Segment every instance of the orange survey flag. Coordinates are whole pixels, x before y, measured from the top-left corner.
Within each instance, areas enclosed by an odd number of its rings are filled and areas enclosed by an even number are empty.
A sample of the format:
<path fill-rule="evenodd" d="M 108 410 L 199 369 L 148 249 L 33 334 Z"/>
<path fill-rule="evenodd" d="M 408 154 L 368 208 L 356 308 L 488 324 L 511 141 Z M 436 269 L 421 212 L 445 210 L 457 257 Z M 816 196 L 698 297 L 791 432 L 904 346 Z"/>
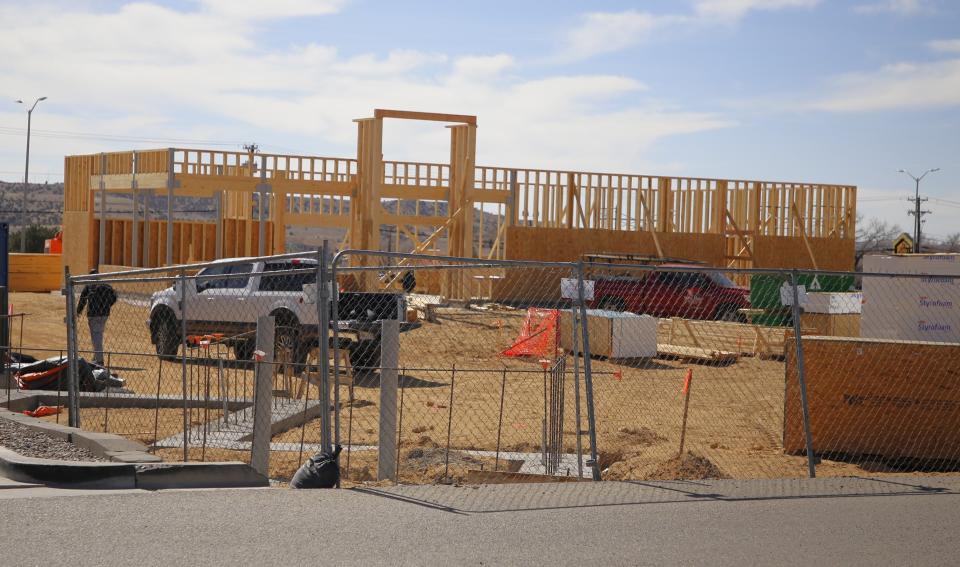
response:
<path fill-rule="evenodd" d="M 690 385 L 692 380 L 692 368 L 688 370 L 684 382 L 682 392 L 683 395 L 686 396 L 689 394 Z"/>

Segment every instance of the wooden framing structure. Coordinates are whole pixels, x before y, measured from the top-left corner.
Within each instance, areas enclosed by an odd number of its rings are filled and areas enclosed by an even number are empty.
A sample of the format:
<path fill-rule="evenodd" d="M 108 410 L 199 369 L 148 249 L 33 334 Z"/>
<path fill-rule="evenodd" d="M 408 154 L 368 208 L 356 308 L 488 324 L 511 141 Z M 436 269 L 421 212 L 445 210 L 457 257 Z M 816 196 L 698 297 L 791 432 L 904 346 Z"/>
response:
<path fill-rule="evenodd" d="M 572 260 L 584 253 L 623 252 L 708 260 L 713 265 L 736 267 L 813 267 L 843 269 L 853 268 L 856 187 L 839 185 L 710 179 L 500 167 L 476 165 L 476 116 L 377 109 L 371 118 L 358 119 L 357 157 L 343 158 L 177 148 L 72 156 L 65 159 L 64 230 L 64 262 L 75 274 L 97 265 L 151 266 L 285 251 L 287 226 L 338 228 L 346 234 L 340 247 L 381 249 L 381 230 L 388 229 L 399 242 L 401 234 L 416 252 L 473 257 Z M 409 119 L 446 122 L 451 138 L 449 163 L 432 163 L 383 160 L 382 147 L 384 120 Z M 216 219 L 202 222 L 176 218 L 173 203 L 178 196 L 211 199 Z M 130 194 L 134 204 L 123 218 L 102 214 L 110 193 Z M 143 206 L 145 196 L 167 204 L 165 211 Z"/>

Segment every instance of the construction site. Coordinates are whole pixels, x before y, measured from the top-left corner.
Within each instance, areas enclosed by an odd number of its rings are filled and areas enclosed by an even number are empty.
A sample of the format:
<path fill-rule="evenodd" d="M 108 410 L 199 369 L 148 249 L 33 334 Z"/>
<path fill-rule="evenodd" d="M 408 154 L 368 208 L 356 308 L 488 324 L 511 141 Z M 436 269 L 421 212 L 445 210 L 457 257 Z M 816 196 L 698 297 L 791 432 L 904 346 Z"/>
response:
<path fill-rule="evenodd" d="M 772 478 L 851 475 L 956 473 L 960 456 L 960 399 L 952 382 L 960 368 L 958 257 L 954 255 L 881 256 L 855 274 L 856 187 L 839 184 L 698 178 L 492 166 L 476 164 L 478 119 L 474 116 L 379 109 L 357 121 L 357 156 L 328 157 L 174 148 L 69 156 L 64 160 L 63 261 L 34 276 L 16 265 L 40 265 L 25 256 L 10 259 L 11 317 L 10 350 L 37 358 L 64 357 L 98 356 L 75 299 L 87 285 L 110 285 L 118 297 L 107 322 L 102 367 L 124 385 L 67 397 L 65 377 L 35 389 L 22 371 L 8 380 L 7 407 L 19 383 L 21 406 L 68 406 L 42 419 L 127 437 L 161 460 L 256 460 L 251 417 L 256 391 L 269 393 L 272 406 L 267 477 L 289 480 L 308 454 L 336 443 L 345 449 L 339 460 L 345 483 L 519 482 L 581 479 Z M 385 161 L 382 133 L 392 120 L 430 121 L 450 130 L 449 163 Z M 394 348 L 382 337 L 345 340 L 340 334 L 350 294 L 386 294 L 402 308 Z M 250 362 L 257 315 L 276 318 L 277 348 L 270 355 L 270 388 L 258 391 L 258 362 Z M 286 287 L 269 284 L 268 270 L 294 281 L 305 269 L 307 259 L 316 279 L 291 289 L 301 307 L 277 307 Z M 327 250 L 291 250 L 290 234 L 314 234 Z M 336 284 L 331 315 L 321 308 L 324 277 Z M 202 220 L 179 212 L 195 203 L 214 213 Z M 282 357 L 279 336 L 299 339 Z M 258 313 L 243 307 L 273 293 Z M 66 308 L 62 296 L 31 292 L 67 289 Z M 62 323 L 73 316 L 73 339 Z M 357 351 L 376 349 L 373 359 Z"/>

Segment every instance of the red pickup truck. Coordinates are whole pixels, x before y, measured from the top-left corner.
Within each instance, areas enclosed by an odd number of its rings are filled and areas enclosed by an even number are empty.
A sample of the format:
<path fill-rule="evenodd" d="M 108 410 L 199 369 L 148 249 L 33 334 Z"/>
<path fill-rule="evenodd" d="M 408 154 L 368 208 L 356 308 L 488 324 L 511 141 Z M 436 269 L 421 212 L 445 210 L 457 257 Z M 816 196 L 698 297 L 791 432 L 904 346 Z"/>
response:
<path fill-rule="evenodd" d="M 750 308 L 748 289 L 738 286 L 723 274 L 716 272 L 677 271 L 670 268 L 695 268 L 699 266 L 683 264 L 663 264 L 655 271 L 644 273 L 640 276 L 600 277 L 595 280 L 594 299 L 589 306 L 601 309 L 648 314 L 660 317 L 674 317 L 745 322 L 745 318 L 740 309 Z"/>

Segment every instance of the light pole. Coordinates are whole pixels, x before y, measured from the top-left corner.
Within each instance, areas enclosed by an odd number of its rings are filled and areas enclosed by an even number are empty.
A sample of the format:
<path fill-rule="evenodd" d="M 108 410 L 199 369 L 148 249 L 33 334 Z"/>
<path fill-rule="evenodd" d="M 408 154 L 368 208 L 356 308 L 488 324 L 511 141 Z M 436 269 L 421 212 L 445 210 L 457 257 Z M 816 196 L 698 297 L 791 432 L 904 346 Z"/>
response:
<path fill-rule="evenodd" d="M 30 139 L 32 113 L 39 102 L 48 99 L 44 96 L 36 99 L 32 106 L 27 110 L 28 118 L 28 122 L 26 146 L 26 159 L 24 181 L 22 196 L 22 218 L 24 223 L 27 223 L 27 211 L 26 213 L 29 175 Z M 20 249 L 21 252 L 26 252 L 26 229 L 28 225 L 25 224 L 21 230 Z M 22 100 L 15 101 L 20 104 L 24 104 Z"/>
<path fill-rule="evenodd" d="M 927 174 L 939 171 L 940 168 L 933 168 L 927 170 L 918 177 L 908 171 L 900 168 L 897 173 L 903 173 L 907 175 L 915 181 L 915 197 L 913 200 L 916 208 L 911 212 L 915 217 L 914 244 L 914 253 L 920 253 L 921 237 L 921 216 L 926 213 L 921 211 L 921 201 L 919 197 L 919 186 L 920 182 Z"/>

